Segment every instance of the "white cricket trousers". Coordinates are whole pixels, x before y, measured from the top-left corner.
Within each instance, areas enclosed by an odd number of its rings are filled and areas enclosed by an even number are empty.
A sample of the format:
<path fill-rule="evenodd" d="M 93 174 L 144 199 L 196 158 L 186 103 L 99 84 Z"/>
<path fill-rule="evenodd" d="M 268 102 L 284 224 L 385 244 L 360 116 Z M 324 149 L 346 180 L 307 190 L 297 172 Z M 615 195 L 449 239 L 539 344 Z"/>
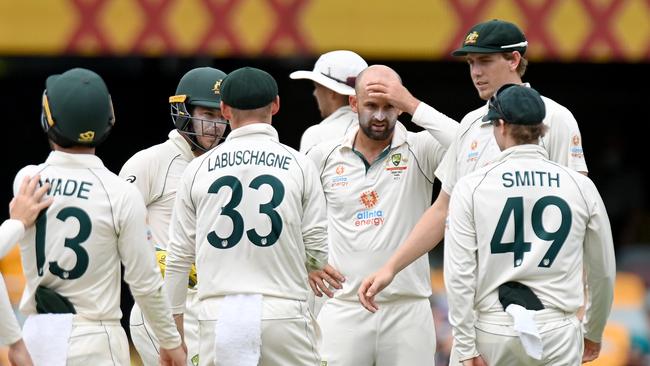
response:
<path fill-rule="evenodd" d="M 542 360 L 536 360 L 528 356 L 525 351 L 516 331 L 514 331 L 512 317 L 505 312 L 485 313 L 480 313 L 475 326 L 476 332 L 476 344 L 478 351 L 489 366 L 509 365 L 532 366 L 580 366 L 583 353 L 583 334 L 581 324 L 575 313 L 568 313 L 552 309 L 542 309 L 535 314 L 535 320 L 542 339 L 543 347 Z M 452 349 L 452 355 L 450 364 L 455 366 L 461 364 Z"/>
<path fill-rule="evenodd" d="M 433 317 L 429 301 L 425 298 L 415 298 L 379 303 L 379 310 L 373 314 L 368 311 L 357 301 L 344 301 L 334 298 L 327 301 L 319 313 L 318 322 L 322 330 L 323 338 L 322 357 L 324 366 L 434 366 L 436 341 Z"/>
<path fill-rule="evenodd" d="M 264 296 L 262 304 L 261 335 L 261 356 L 258 366 L 321 366 L 321 360 L 319 351 L 320 337 L 320 330 L 308 306 L 307 301 L 303 301 Z M 199 317 L 200 350 L 199 355 L 200 366 L 220 366 L 219 361 L 215 359 L 215 330 L 218 321 L 219 307 L 225 297 L 212 297 L 201 302 Z"/>
<path fill-rule="evenodd" d="M 142 361 L 144 366 L 159 366 L 159 342 L 145 319 L 139 306 L 134 304 L 130 316 L 130 332 L 132 341 Z M 187 290 L 186 310 L 184 314 L 184 338 L 188 351 L 187 366 L 198 366 L 199 343 L 198 315 L 198 296 L 196 290 Z"/>
<path fill-rule="evenodd" d="M 126 334 L 119 321 L 115 320 L 109 321 L 99 321 L 87 320 L 75 315 L 73 321 L 67 357 L 67 366 L 130 366 L 130 358 L 128 344 L 128 340 Z"/>

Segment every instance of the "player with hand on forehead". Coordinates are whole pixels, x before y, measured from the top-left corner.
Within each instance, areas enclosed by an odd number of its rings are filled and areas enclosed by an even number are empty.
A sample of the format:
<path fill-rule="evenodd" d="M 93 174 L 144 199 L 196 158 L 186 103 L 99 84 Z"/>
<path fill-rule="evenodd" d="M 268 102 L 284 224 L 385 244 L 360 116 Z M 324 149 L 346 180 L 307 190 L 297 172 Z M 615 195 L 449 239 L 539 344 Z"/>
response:
<path fill-rule="evenodd" d="M 461 178 L 455 186 L 450 203 L 444 250 L 444 274 L 449 304 L 449 317 L 453 330 L 455 350 L 462 365 L 576 365 L 593 360 L 598 356 L 603 332 L 612 304 L 615 273 L 615 259 L 610 225 L 603 202 L 594 184 L 589 178 L 548 159 L 548 152 L 538 143 L 549 128 L 542 121 L 545 115 L 545 104 L 535 89 L 517 85 L 506 85 L 489 101 L 489 111 L 482 121 L 492 123 L 496 143 L 502 152 L 495 162 Z M 583 303 L 583 266 L 586 273 L 590 304 L 586 311 L 584 330 L 575 313 Z"/>
<path fill-rule="evenodd" d="M 220 108 L 220 84 L 227 74 L 217 69 L 205 66 L 188 71 L 180 80 L 174 96 L 169 97 L 172 119 L 175 129 L 169 132 L 169 140 L 138 152 L 125 163 L 119 175 L 137 187 L 146 205 L 148 223 L 161 270 L 164 274 L 166 252 L 169 241 L 169 229 L 175 196 L 183 173 L 190 161 L 208 151 L 223 140 L 228 123 L 224 118 Z M 152 332 L 137 304 L 131 310 L 130 329 L 133 342 L 145 365 L 150 366 L 158 364 L 158 341 Z M 184 323 L 184 339 L 188 352 L 188 365 L 198 365 L 199 342 L 197 307 L 196 275 L 194 270 L 190 279 Z"/>
<path fill-rule="evenodd" d="M 327 261 L 327 240 L 325 203 L 315 167 L 304 155 L 279 142 L 277 132 L 271 123 L 280 106 L 277 83 L 270 74 L 256 68 L 244 67 L 230 73 L 221 84 L 221 108 L 232 129 L 225 141 L 210 151 L 192 161 L 183 174 L 176 197 L 171 225 L 165 283 L 177 321 L 182 320 L 186 305 L 187 275 L 194 261 L 198 272 L 199 321 L 200 337 L 199 344 L 201 365 L 249 365 L 272 366 L 278 365 L 311 366 L 320 364 L 318 326 L 307 305 L 307 272 L 321 269 Z"/>
<path fill-rule="evenodd" d="M 105 84 L 100 76 L 87 69 L 76 68 L 47 78 L 42 107 L 42 126 L 53 150 L 43 164 L 26 166 L 17 174 L 14 185 L 15 195 L 24 176 L 40 174 L 42 182 L 49 182 L 48 197 L 55 197 L 51 206 L 41 214 L 33 227 L 28 228 L 20 242 L 22 264 L 27 281 L 20 310 L 28 316 L 23 329 L 25 339 L 35 364 L 66 365 L 104 364 L 129 365 L 128 341 L 121 325 L 120 294 L 121 265 L 124 265 L 124 279 L 160 342 L 160 364 L 184 366 L 186 355 L 162 290 L 163 282 L 156 264 L 153 246 L 147 245 L 146 210 L 138 191 L 131 185 L 109 171 L 95 154 L 95 148 L 106 139 L 115 121 L 111 99 Z"/>
<path fill-rule="evenodd" d="M 433 365 L 436 344 L 433 319 L 428 299 L 431 294 L 429 265 L 426 257 L 422 257 L 406 269 L 396 280 L 396 286 L 381 295 L 379 299 L 385 310 L 377 314 L 370 314 L 359 305 L 356 293 L 364 276 L 377 270 L 393 253 L 431 202 L 435 170 L 447 149 L 442 141 L 451 141 L 459 124 L 446 118 L 431 124 L 433 128 L 416 133 L 410 132 L 398 120 L 401 110 L 384 97 L 371 96 L 369 90 L 372 85 L 383 83 L 401 84 L 401 77 L 386 65 L 372 65 L 360 73 L 356 81 L 356 95 L 350 97 L 350 106 L 358 115 L 359 125 L 347 133 L 343 139 L 324 142 L 311 149 L 308 154 L 317 166 L 327 203 L 328 228 L 330 248 L 330 260 L 324 270 L 310 273 L 310 284 L 318 296 L 322 292 L 331 298 L 326 302 L 317 318 L 323 331 L 323 361 L 330 365 Z M 433 137 L 436 133 L 446 135 L 439 140 Z M 331 287 L 336 289 L 332 295 Z"/>

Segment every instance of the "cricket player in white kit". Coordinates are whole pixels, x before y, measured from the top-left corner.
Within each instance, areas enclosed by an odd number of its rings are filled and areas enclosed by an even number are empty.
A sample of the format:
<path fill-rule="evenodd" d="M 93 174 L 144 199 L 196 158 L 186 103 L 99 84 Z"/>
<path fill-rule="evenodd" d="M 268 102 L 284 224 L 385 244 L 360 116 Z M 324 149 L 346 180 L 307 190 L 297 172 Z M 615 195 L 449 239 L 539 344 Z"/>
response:
<path fill-rule="evenodd" d="M 130 365 L 126 334 L 120 324 L 120 264 L 125 266 L 124 278 L 160 341 L 161 364 L 185 365 L 185 355 L 162 289 L 162 279 L 155 261 L 154 250 L 147 242 L 145 207 L 137 190 L 104 167 L 100 159 L 94 155 L 95 147 L 106 138 L 115 121 L 111 100 L 106 86 L 100 76 L 89 70 L 77 68 L 48 78 L 43 96 L 42 126 L 47 133 L 53 150 L 44 164 L 26 166 L 16 176 L 14 187 L 15 195 L 23 177 L 40 174 L 41 180 L 50 184 L 47 196 L 55 198 L 51 206 L 39 216 L 35 226 L 27 229 L 20 243 L 22 263 L 27 281 L 20 310 L 28 316 L 25 327 L 31 322 L 35 325 L 35 333 L 30 335 L 26 330 L 24 335 L 32 357 L 45 357 L 51 365 L 60 356 L 66 365 Z M 56 326 L 56 337 L 48 336 L 52 330 Z M 43 313 L 57 313 L 52 317 L 45 317 Z"/>
<path fill-rule="evenodd" d="M 510 84 L 524 85 L 521 78 L 526 69 L 527 61 L 524 57 L 528 44 L 524 35 L 515 24 L 499 20 L 491 20 L 474 26 L 469 30 L 461 48 L 452 53 L 456 56 L 465 56 L 470 68 L 470 74 L 481 99 L 486 100 L 486 104 L 466 115 L 462 120 L 457 133 L 435 175 L 441 180 L 442 188 L 434 203 L 424 214 L 395 254 L 380 270 L 366 278 L 359 289 L 358 295 L 363 305 L 369 310 L 377 310 L 377 304 L 373 304 L 373 297 L 390 283 L 395 275 L 409 264 L 435 247 L 443 238 L 450 196 L 457 180 L 463 176 L 495 161 L 500 155 L 491 124 L 481 120 L 488 112 L 488 101 L 503 85 Z M 542 97 L 545 104 L 546 116 L 543 121 L 550 131 L 539 141 L 551 160 L 580 172 L 587 173 L 580 132 L 576 121 L 569 110 L 548 98 Z M 435 118 L 441 113 L 413 97 L 404 87 L 395 83 L 386 83 L 372 88 L 370 95 L 384 96 L 394 104 L 412 113 L 414 122 L 419 123 Z"/>
<path fill-rule="evenodd" d="M 347 50 L 336 50 L 321 55 L 316 62 L 312 71 L 303 70 L 290 73 L 290 79 L 306 79 L 314 81 L 314 90 L 313 95 L 316 100 L 321 115 L 324 119 L 318 124 L 311 126 L 304 131 L 300 144 L 300 152 L 307 153 L 311 148 L 324 141 L 340 140 L 348 133 L 358 127 L 358 114 L 352 110 L 349 104 L 349 96 L 355 95 L 355 83 L 357 75 L 368 66 L 365 60 L 354 52 Z M 308 301 L 312 313 L 317 317 L 325 301 L 332 296 L 331 288 L 325 287 L 322 291 L 328 296 L 324 296 L 318 289 L 309 293 Z M 331 276 L 337 276 L 334 272 Z"/>
<path fill-rule="evenodd" d="M 330 255 L 329 264 L 345 277 L 342 287 L 321 309 L 318 320 L 323 332 L 323 361 L 332 366 L 433 365 L 436 344 L 433 320 L 428 298 L 431 294 L 429 264 L 426 257 L 420 258 L 397 278 L 398 285 L 382 295 L 379 299 L 386 309 L 375 315 L 366 312 L 358 303 L 356 292 L 364 276 L 374 271 L 391 256 L 399 244 L 431 202 L 435 169 L 445 153 L 446 147 L 433 137 L 431 131 L 409 132 L 397 119 L 401 111 L 382 98 L 368 97 L 367 86 L 388 79 L 400 82 L 399 75 L 386 66 L 374 65 L 363 71 L 357 78 L 356 95 L 350 98 L 351 107 L 359 116 L 359 126 L 348 133 L 342 140 L 322 143 L 313 148 L 308 155 L 317 165 L 327 202 Z M 435 122 L 437 131 L 447 135 L 441 140 L 450 141 L 458 124 L 447 117 Z M 322 279 L 318 285 L 322 289 Z"/>
<path fill-rule="evenodd" d="M 10 218 L 0 225 L 0 259 L 4 257 L 23 236 L 25 229 L 33 225 L 40 211 L 48 207 L 52 202 L 52 198 L 41 200 L 49 188 L 48 183 L 38 187 L 40 176 L 30 177 L 26 176 L 21 184 L 18 193 L 10 203 Z M 22 366 L 33 365 L 22 336 L 20 326 L 15 317 L 7 292 L 3 277 L 0 274 L 0 320 L 0 344 L 9 346 L 8 358 L 12 365 Z"/>
<path fill-rule="evenodd" d="M 603 332 L 612 303 L 615 272 L 615 259 L 609 220 L 602 200 L 594 184 L 589 178 L 549 160 L 546 150 L 537 144 L 547 127 L 541 123 L 545 113 L 544 102 L 535 90 L 522 86 L 510 86 L 491 99 L 489 111 L 482 121 L 492 121 L 497 143 L 502 151 L 496 162 L 465 176 L 458 181 L 451 197 L 446 235 L 444 259 L 445 282 L 449 304 L 449 316 L 453 331 L 456 351 L 463 365 L 558 365 L 577 366 L 583 362 L 583 333 L 576 312 L 583 303 L 583 265 L 586 270 L 590 303 L 586 315 L 584 341 L 586 362 L 597 357 Z M 522 342 L 513 328 L 513 317 L 504 311 L 504 299 L 521 302 L 522 294 L 513 294 L 511 299 L 505 299 L 500 285 L 513 282 L 527 286 L 540 301 L 543 308 L 534 312 L 534 322 L 541 340 L 538 351 Z"/>
<path fill-rule="evenodd" d="M 365 60 L 354 52 L 347 50 L 336 50 L 321 55 L 316 62 L 312 71 L 302 70 L 290 73 L 290 79 L 306 79 L 314 81 L 314 90 L 313 94 L 317 102 L 323 120 L 318 124 L 311 126 L 304 131 L 300 144 L 300 152 L 306 153 L 314 146 L 321 142 L 341 138 L 358 125 L 358 116 L 349 106 L 348 97 L 355 94 L 354 87 L 357 75 L 368 66 Z"/>
<path fill-rule="evenodd" d="M 175 196 L 182 174 L 191 160 L 219 144 L 228 124 L 221 113 L 219 104 L 221 100 L 218 87 L 227 74 L 219 70 L 208 66 L 190 70 L 180 80 L 174 96 L 170 97 L 172 119 L 176 129 L 172 130 L 167 141 L 139 152 L 127 161 L 120 171 L 120 176 L 135 185 L 141 193 L 147 208 L 148 222 L 153 242 L 159 255 L 166 251 L 169 241 L 169 228 Z M 145 365 L 154 366 L 158 364 L 158 342 L 146 322 L 138 305 L 134 304 L 130 318 L 131 338 Z M 184 316 L 184 339 L 188 352 L 188 365 L 198 366 L 199 341 L 198 322 L 197 316 L 198 306 L 197 292 L 194 284 L 188 289 L 186 310 Z"/>
<path fill-rule="evenodd" d="M 198 274 L 200 345 L 200 365 L 320 365 L 318 346 L 318 327 L 307 306 L 308 270 L 319 270 L 327 261 L 327 234 L 324 196 L 313 164 L 303 155 L 279 142 L 276 130 L 271 125 L 272 116 L 280 109 L 277 85 L 272 76 L 262 70 L 246 67 L 231 72 L 221 85 L 222 112 L 230 122 L 232 129 L 225 142 L 192 161 L 184 173 L 177 195 L 172 218 L 165 282 L 175 316 L 184 312 L 187 274 L 191 264 L 195 261 Z"/>

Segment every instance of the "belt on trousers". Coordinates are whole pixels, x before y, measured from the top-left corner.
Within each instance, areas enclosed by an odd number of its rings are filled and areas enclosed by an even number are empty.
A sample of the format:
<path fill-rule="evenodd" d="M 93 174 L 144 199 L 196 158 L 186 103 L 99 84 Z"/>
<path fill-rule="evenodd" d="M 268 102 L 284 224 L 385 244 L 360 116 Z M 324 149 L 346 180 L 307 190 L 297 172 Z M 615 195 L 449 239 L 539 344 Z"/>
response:
<path fill-rule="evenodd" d="M 76 313 L 73 317 L 73 325 L 86 325 L 109 326 L 121 326 L 120 320 L 100 320 L 90 319 Z"/>
<path fill-rule="evenodd" d="M 575 312 L 572 313 L 553 308 L 547 308 L 535 312 L 534 318 L 536 322 L 543 323 L 561 320 L 576 316 Z M 481 322 L 502 325 L 513 325 L 513 320 L 511 316 L 503 310 L 498 312 L 485 312 L 477 313 L 477 319 Z"/>

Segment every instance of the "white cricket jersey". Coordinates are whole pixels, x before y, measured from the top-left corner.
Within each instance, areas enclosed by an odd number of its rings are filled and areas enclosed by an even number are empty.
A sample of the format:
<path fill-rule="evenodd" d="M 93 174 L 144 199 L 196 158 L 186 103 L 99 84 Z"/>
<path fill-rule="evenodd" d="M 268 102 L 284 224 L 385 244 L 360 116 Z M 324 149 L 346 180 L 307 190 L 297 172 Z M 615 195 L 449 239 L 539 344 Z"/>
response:
<path fill-rule="evenodd" d="M 106 169 L 100 159 L 96 155 L 76 154 L 52 151 L 44 164 L 27 166 L 18 173 L 14 182 L 14 195 L 17 191 L 24 176 L 40 175 L 43 182 L 50 182 L 51 186 L 46 196 L 54 197 L 53 203 L 37 221 L 35 225 L 26 230 L 20 245 L 23 268 L 27 281 L 20 310 L 27 315 L 36 313 L 35 290 L 41 285 L 51 289 L 70 300 L 79 315 L 92 320 L 119 320 L 122 315 L 120 308 L 120 263 L 125 267 L 124 279 L 129 285 L 134 296 L 145 296 L 160 289 L 162 280 L 157 266 L 153 247 L 148 245 L 145 221 L 145 207 L 139 193 L 134 187 Z"/>
<path fill-rule="evenodd" d="M 167 141 L 138 152 L 125 163 L 120 172 L 119 176 L 135 185 L 141 193 L 147 208 L 148 224 L 152 234 L 152 241 L 157 248 L 166 249 L 169 241 L 169 228 L 176 191 L 184 170 L 194 157 L 189 144 L 177 130 L 172 130 Z"/>
<path fill-rule="evenodd" d="M 0 320 L 0 345 L 9 345 L 14 343 L 21 339 L 21 329 L 15 317 L 8 295 L 4 280 L 0 273 Z M 21 221 L 10 219 L 3 222 L 0 228 L 0 259 L 4 257 L 9 250 L 14 246 L 24 233 L 24 227 Z"/>
<path fill-rule="evenodd" d="M 590 304 L 587 310 L 586 337 L 599 343 L 612 303 L 615 272 L 615 260 L 609 220 L 602 200 L 593 182 L 582 174 L 549 160 L 546 150 L 538 145 L 520 145 L 504 150 L 495 163 L 465 176 L 458 181 L 451 197 L 444 249 L 444 265 L 445 279 L 450 308 L 450 322 L 455 329 L 455 337 L 460 355 L 471 356 L 474 351 L 474 308 L 478 313 L 504 311 L 498 297 L 498 286 L 509 281 L 519 282 L 527 286 L 538 296 L 545 308 L 552 308 L 574 314 L 583 303 L 583 264 L 586 270 Z"/>
<path fill-rule="evenodd" d="M 358 116 L 348 105 L 339 108 L 318 124 L 311 126 L 305 130 L 302 136 L 300 144 L 300 152 L 305 154 L 314 146 L 325 141 L 343 138 L 348 132 L 358 125 Z"/>
<path fill-rule="evenodd" d="M 501 153 L 493 134 L 493 125 L 488 121 L 482 123 L 482 118 L 488 113 L 488 102 L 485 105 L 467 114 L 462 120 L 456 138 L 449 148 L 448 153 L 436 171 L 436 175 L 442 183 L 442 189 L 450 195 L 456 182 L 463 176 L 495 161 Z M 583 152 L 581 134 L 576 120 L 567 108 L 548 98 L 542 96 L 546 109 L 546 116 L 543 122 L 550 128 L 539 144 L 546 149 L 551 160 L 577 171 L 584 172 L 588 171 Z"/>
<path fill-rule="evenodd" d="M 229 294 L 254 293 L 291 299 L 306 300 L 309 289 L 307 281 L 307 263 L 320 268 L 327 262 L 327 225 L 324 196 L 313 164 L 303 155 L 279 142 L 276 130 L 270 124 L 256 123 L 234 129 L 224 142 L 191 162 L 184 174 L 178 191 L 172 218 L 165 284 L 172 299 L 173 313 L 183 313 L 188 269 L 195 259 L 199 281 L 198 292 L 200 300 Z"/>
<path fill-rule="evenodd" d="M 431 203 L 435 169 L 445 153 L 445 148 L 426 131 L 417 133 L 409 132 L 401 123 L 397 121 L 391 143 L 371 165 L 353 148 L 358 127 L 349 132 L 342 141 L 319 144 L 307 154 L 317 165 L 327 203 L 328 227 L 330 248 L 329 263 L 346 277 L 342 290 L 337 290 L 334 297 L 349 301 L 358 301 L 356 292 L 363 278 L 379 269 L 405 239 L 412 228 Z M 404 297 L 429 297 L 431 290 L 428 258 L 425 254 L 398 274 L 393 283 L 378 295 L 377 301 L 389 301 Z"/>

